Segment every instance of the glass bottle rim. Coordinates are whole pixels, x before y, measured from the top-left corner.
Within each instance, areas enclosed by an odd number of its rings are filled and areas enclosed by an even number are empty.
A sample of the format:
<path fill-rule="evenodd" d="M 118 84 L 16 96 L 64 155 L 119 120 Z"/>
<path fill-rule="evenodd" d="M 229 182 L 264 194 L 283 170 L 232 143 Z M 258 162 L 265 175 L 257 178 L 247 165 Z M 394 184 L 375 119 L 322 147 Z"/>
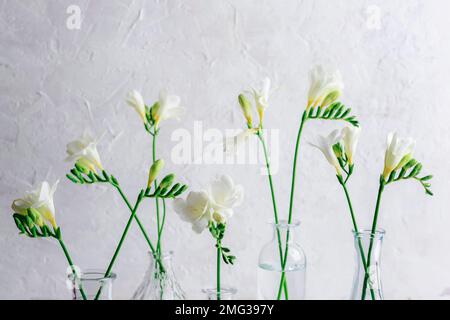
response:
<path fill-rule="evenodd" d="M 172 258 L 174 253 L 171 249 L 170 251 L 163 253 L 161 257 L 161 260 L 168 260 Z M 152 253 L 154 252 L 148 251 L 148 253 L 150 257 L 150 258 L 155 259 L 155 255 Z"/>
<path fill-rule="evenodd" d="M 382 228 L 377 228 L 374 234 L 371 229 L 364 229 L 360 230 L 357 232 L 354 230 L 352 230 L 352 234 L 353 233 L 355 237 L 373 237 L 382 238 L 385 234 L 386 233 L 384 229 Z"/>
<path fill-rule="evenodd" d="M 300 226 L 301 223 L 300 220 L 293 220 L 290 224 L 287 220 L 283 219 L 281 220 L 279 220 L 278 223 L 273 222 L 269 222 L 269 224 L 276 228 L 287 229 L 294 228 Z"/>
<path fill-rule="evenodd" d="M 237 289 L 233 287 L 230 287 L 225 286 L 221 287 L 221 295 L 233 295 L 237 293 Z M 206 288 L 202 289 L 202 292 L 209 295 L 217 295 L 217 288 L 215 287 L 213 288 Z"/>
<path fill-rule="evenodd" d="M 117 277 L 116 273 L 112 272 L 108 275 L 110 276 L 105 277 L 106 270 L 100 269 L 87 269 L 79 272 L 79 280 L 84 281 L 82 282 L 91 281 L 112 281 L 116 279 Z M 68 274 L 68 278 L 73 281 L 74 277 L 73 273 L 69 273 L 71 274 Z"/>

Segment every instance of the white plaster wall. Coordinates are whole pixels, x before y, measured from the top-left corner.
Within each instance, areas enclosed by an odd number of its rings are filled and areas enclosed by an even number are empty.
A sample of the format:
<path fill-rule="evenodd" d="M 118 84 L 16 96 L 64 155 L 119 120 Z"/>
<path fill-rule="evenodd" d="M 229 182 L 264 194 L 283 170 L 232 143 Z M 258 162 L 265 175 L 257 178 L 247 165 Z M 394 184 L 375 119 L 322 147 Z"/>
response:
<path fill-rule="evenodd" d="M 103 186 L 76 186 L 63 178 L 71 164 L 63 162 L 66 143 L 87 127 L 99 134 L 107 132 L 99 147 L 105 166 L 119 178 L 126 192 L 133 196 L 145 181 L 150 161 L 151 144 L 138 117 L 124 102 L 125 93 L 134 88 L 142 91 L 149 103 L 156 99 L 159 88 L 166 87 L 180 96 L 188 112 L 181 123 L 172 122 L 164 124 L 159 150 L 171 169 L 193 189 L 198 189 L 217 173 L 228 173 L 246 187 L 246 200 L 230 224 L 226 241 L 238 257 L 236 266 L 224 268 L 224 282 L 238 287 L 240 298 L 256 298 L 256 265 L 259 248 L 272 236 L 267 224 L 272 218 L 267 182 L 256 165 L 173 165 L 169 160 L 174 143 L 169 133 L 180 127 L 193 132 L 194 121 L 202 120 L 204 128 L 242 128 L 243 121 L 236 103 L 237 93 L 268 74 L 279 88 L 272 96 L 265 126 L 280 130 L 280 169 L 275 179 L 281 212 L 286 216 L 294 139 L 305 100 L 308 82 L 307 73 L 313 64 L 324 63 L 338 67 L 343 75 L 346 87 L 343 101 L 354 109 L 363 127 L 355 174 L 350 186 L 361 225 L 369 225 L 374 206 L 386 135 L 392 129 L 417 138 L 416 158 L 422 160 L 426 171 L 435 174 L 433 182 L 434 198 L 426 197 L 418 184 L 403 182 L 388 188 L 383 199 L 380 225 L 387 230 L 383 255 L 383 281 L 386 297 L 394 299 L 445 298 L 450 289 L 450 217 L 448 204 L 450 183 L 449 161 L 450 45 L 449 1 L 437 0 L 255 1 L 143 1 L 109 0 L 33 1 L 0 0 L 0 298 L 70 297 L 64 284 L 66 262 L 55 241 L 20 238 L 11 218 L 10 202 L 42 179 L 62 179 L 56 196 L 57 218 L 76 263 L 83 268 L 105 268 L 129 215 L 117 194 Z M 299 239 L 308 256 L 307 297 L 312 298 L 348 298 L 355 261 L 350 222 L 344 198 L 331 169 L 320 154 L 304 143 L 300 155 L 301 167 L 295 213 L 302 223 Z M 196 235 L 170 210 L 163 247 L 176 251 L 175 267 L 180 281 L 190 298 L 202 298 L 200 289 L 213 283 L 214 275 L 214 247 L 209 234 Z M 146 245 L 134 224 L 114 270 L 120 275 L 115 285 L 115 298 L 130 298 L 147 264 Z M 72 3 L 81 7 L 83 20 L 80 30 L 68 30 L 66 8 Z M 305 131 L 304 142 L 341 124 L 311 122 Z M 154 227 L 152 206 L 148 203 L 139 214 L 149 228 Z M 379 28 L 371 6 L 380 12 Z"/>

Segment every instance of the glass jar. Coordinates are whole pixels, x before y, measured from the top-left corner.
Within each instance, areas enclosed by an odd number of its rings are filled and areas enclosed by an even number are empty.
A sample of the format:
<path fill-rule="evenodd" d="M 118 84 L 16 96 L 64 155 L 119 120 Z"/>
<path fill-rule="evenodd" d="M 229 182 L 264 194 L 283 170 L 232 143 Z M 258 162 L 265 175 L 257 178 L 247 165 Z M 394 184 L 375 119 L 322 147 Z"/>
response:
<path fill-rule="evenodd" d="M 67 284 L 72 294 L 72 300 L 85 300 L 80 291 L 80 288 L 82 288 L 87 300 L 112 300 L 112 293 L 113 283 L 116 278 L 116 274 L 112 273 L 107 277 L 104 276 L 106 271 L 97 269 L 89 269 L 79 272 L 77 272 L 78 276 L 76 278 L 72 272 L 68 276 Z"/>
<path fill-rule="evenodd" d="M 222 287 L 219 292 L 221 293 L 217 292 L 217 288 L 213 288 L 203 289 L 202 291 L 206 296 L 206 300 L 234 300 L 234 298 L 237 292 L 237 289 L 229 287 Z"/>
<path fill-rule="evenodd" d="M 185 294 L 177 280 L 172 266 L 173 252 L 163 255 L 160 260 L 151 253 L 149 253 L 150 259 L 150 264 L 140 284 L 133 295 L 131 300 L 185 300 Z"/>
<path fill-rule="evenodd" d="M 258 273 L 258 297 L 265 300 L 286 299 L 299 300 L 304 299 L 305 295 L 306 269 L 306 257 L 304 252 L 300 245 L 294 240 L 300 223 L 296 221 L 290 224 L 286 221 L 281 221 L 277 224 L 272 224 L 273 228 L 273 239 L 263 247 L 259 254 Z"/>
<path fill-rule="evenodd" d="M 356 253 L 356 265 L 351 296 L 351 299 L 356 300 L 383 300 L 383 296 L 380 267 L 381 253 L 382 244 L 385 233 L 383 229 L 378 229 L 373 235 L 370 230 L 363 230 L 359 232 L 354 232 L 353 230 Z"/>

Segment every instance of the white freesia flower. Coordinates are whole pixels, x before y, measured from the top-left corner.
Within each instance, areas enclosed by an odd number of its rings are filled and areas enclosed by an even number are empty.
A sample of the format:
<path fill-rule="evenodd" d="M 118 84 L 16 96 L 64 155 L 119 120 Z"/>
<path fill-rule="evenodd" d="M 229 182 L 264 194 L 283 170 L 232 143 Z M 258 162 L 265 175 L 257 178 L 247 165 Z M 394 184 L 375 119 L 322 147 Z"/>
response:
<path fill-rule="evenodd" d="M 137 90 L 132 90 L 128 95 L 126 100 L 129 106 L 133 107 L 140 116 L 145 123 L 146 121 L 146 113 L 145 104 L 144 100 L 142 96 Z"/>
<path fill-rule="evenodd" d="M 335 168 L 338 175 L 341 175 L 341 172 L 339 162 L 333 149 L 334 145 L 341 141 L 342 135 L 339 130 L 333 130 L 327 137 L 319 135 L 316 143 L 311 143 L 309 144 L 319 149 L 324 155 L 329 163 Z"/>
<path fill-rule="evenodd" d="M 87 170 L 96 172 L 96 168 L 103 170 L 103 168 L 97 148 L 98 141 L 91 136 L 87 130 L 86 130 L 80 138 L 71 142 L 67 144 L 67 154 L 66 161 L 75 162 Z"/>
<path fill-rule="evenodd" d="M 344 151 L 347 157 L 348 162 L 351 166 L 353 163 L 353 157 L 356 152 L 356 148 L 358 143 L 359 136 L 361 131 L 361 127 L 349 126 L 348 126 L 342 129 L 342 136 L 344 147 Z"/>
<path fill-rule="evenodd" d="M 182 220 L 188 222 L 192 224 L 192 228 L 195 232 L 200 233 L 207 228 L 210 220 L 211 220 L 211 216 L 209 204 L 209 198 L 208 193 L 204 191 L 198 192 L 189 192 L 186 200 L 179 198 L 175 199 L 173 204 L 175 212 L 179 215 Z"/>
<path fill-rule="evenodd" d="M 242 203 L 244 191 L 242 185 L 235 185 L 232 179 L 226 175 L 222 175 L 211 183 L 207 191 L 190 192 L 185 200 L 178 198 L 174 200 L 174 209 L 179 215 L 181 219 L 192 224 L 192 228 L 195 232 L 200 233 L 207 228 L 210 222 L 222 223 L 226 223 L 229 218 L 231 218 L 234 212 L 234 208 Z"/>
<path fill-rule="evenodd" d="M 263 79 L 262 88 L 258 90 L 259 89 L 252 88 L 252 92 L 254 97 L 257 111 L 259 116 L 260 122 L 261 125 L 262 123 L 265 109 L 268 107 L 268 102 L 270 91 L 271 83 L 270 79 L 267 77 Z"/>
<path fill-rule="evenodd" d="M 388 136 L 387 141 L 387 146 L 385 156 L 385 163 L 384 167 L 383 176 L 386 180 L 388 178 L 392 171 L 396 170 L 401 163 L 402 159 L 411 157 L 413 151 L 415 146 L 415 141 L 411 138 L 399 138 L 395 132 L 391 132 Z"/>
<path fill-rule="evenodd" d="M 325 107 L 338 99 L 342 93 L 344 85 L 343 84 L 341 75 L 339 71 L 328 72 L 324 70 L 323 66 L 315 66 L 310 72 L 310 88 L 308 94 L 308 99 L 307 110 L 312 107 L 320 106 Z"/>
<path fill-rule="evenodd" d="M 179 120 L 184 113 L 185 109 L 182 107 L 180 107 L 180 97 L 173 95 L 168 95 L 166 91 L 164 90 L 160 92 L 159 99 L 158 103 L 153 107 L 151 111 L 152 117 L 154 119 L 156 128 L 158 127 L 160 122 L 168 119 L 173 118 Z"/>
<path fill-rule="evenodd" d="M 210 184 L 209 189 L 210 205 L 213 211 L 213 216 L 216 222 L 224 223 L 230 218 L 231 218 L 234 212 L 233 208 L 241 204 L 243 200 L 244 192 L 242 185 L 236 185 L 231 178 L 227 175 L 222 175 L 215 180 Z"/>
<path fill-rule="evenodd" d="M 55 217 L 55 210 L 53 198 L 55 192 L 59 181 L 56 181 L 52 188 L 47 181 L 43 181 L 38 188 L 32 191 L 26 193 L 26 195 L 22 198 L 17 199 L 13 201 L 12 208 L 16 213 L 23 215 L 27 215 L 27 209 L 34 209 L 39 215 L 36 222 L 39 226 L 43 226 L 44 221 L 51 224 L 55 228 L 57 228 Z"/>

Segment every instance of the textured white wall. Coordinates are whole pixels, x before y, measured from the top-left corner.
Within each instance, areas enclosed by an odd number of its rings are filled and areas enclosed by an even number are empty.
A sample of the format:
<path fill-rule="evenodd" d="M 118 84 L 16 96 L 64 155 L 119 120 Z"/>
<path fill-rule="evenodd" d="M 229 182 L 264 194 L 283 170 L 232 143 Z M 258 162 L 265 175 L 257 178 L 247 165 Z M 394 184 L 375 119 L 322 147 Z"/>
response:
<path fill-rule="evenodd" d="M 216 174 L 227 172 L 246 187 L 246 200 L 231 222 L 226 241 L 238 257 L 235 268 L 224 267 L 224 282 L 238 287 L 241 299 L 256 297 L 256 267 L 258 250 L 272 235 L 267 223 L 272 217 L 266 177 L 259 174 L 259 165 L 174 165 L 169 162 L 172 146 L 170 132 L 180 127 L 193 132 L 193 121 L 202 120 L 204 128 L 242 128 L 243 121 L 236 103 L 236 95 L 243 89 L 268 74 L 279 88 L 272 97 L 267 116 L 267 128 L 280 129 L 280 169 L 275 179 L 281 210 L 286 214 L 294 138 L 305 101 L 308 69 L 315 63 L 333 64 L 341 70 L 346 86 L 343 100 L 358 116 L 363 128 L 355 175 L 350 187 L 362 225 L 368 225 L 373 211 L 386 134 L 397 127 L 400 134 L 417 137 L 417 158 L 422 160 L 426 171 L 435 174 L 433 182 L 434 198 L 427 198 L 418 184 L 400 183 L 389 187 L 383 199 L 380 225 L 387 230 L 383 255 L 383 281 L 386 298 L 443 298 L 450 289 L 450 218 L 448 205 L 450 177 L 447 155 L 449 151 L 450 51 L 449 1 L 386 0 L 306 1 L 137 1 L 116 0 L 26 1 L 0 0 L 0 288 L 0 298 L 69 297 L 64 281 L 66 262 L 55 241 L 27 239 L 19 236 L 10 215 L 10 202 L 39 180 L 62 178 L 56 197 L 57 217 L 76 263 L 84 268 L 106 266 L 129 214 L 117 194 L 104 186 L 80 187 L 63 178 L 70 166 L 63 162 L 66 142 L 81 133 L 85 126 L 106 134 L 99 148 L 106 167 L 119 178 L 126 192 L 133 196 L 145 181 L 152 146 L 136 114 L 124 104 L 124 95 L 131 89 L 141 89 L 149 103 L 155 99 L 160 88 L 167 87 L 179 95 L 188 111 L 181 123 L 165 123 L 159 146 L 171 169 L 195 190 Z M 319 153 L 305 144 L 300 152 L 301 170 L 295 213 L 303 221 L 299 238 L 309 258 L 307 292 L 309 298 L 348 298 L 355 264 L 350 222 L 344 198 L 331 169 Z M 201 289 L 214 281 L 214 246 L 208 234 L 196 235 L 170 211 L 163 245 L 176 251 L 175 267 L 180 281 L 191 298 L 202 298 Z M 130 298 L 147 265 L 146 245 L 134 224 L 114 270 L 120 275 L 115 286 L 115 298 Z M 83 18 L 81 30 L 68 30 L 66 8 L 71 4 L 80 5 Z M 310 122 L 306 129 L 303 142 L 342 124 Z M 148 203 L 139 214 L 148 226 L 154 226 L 152 206 Z"/>

